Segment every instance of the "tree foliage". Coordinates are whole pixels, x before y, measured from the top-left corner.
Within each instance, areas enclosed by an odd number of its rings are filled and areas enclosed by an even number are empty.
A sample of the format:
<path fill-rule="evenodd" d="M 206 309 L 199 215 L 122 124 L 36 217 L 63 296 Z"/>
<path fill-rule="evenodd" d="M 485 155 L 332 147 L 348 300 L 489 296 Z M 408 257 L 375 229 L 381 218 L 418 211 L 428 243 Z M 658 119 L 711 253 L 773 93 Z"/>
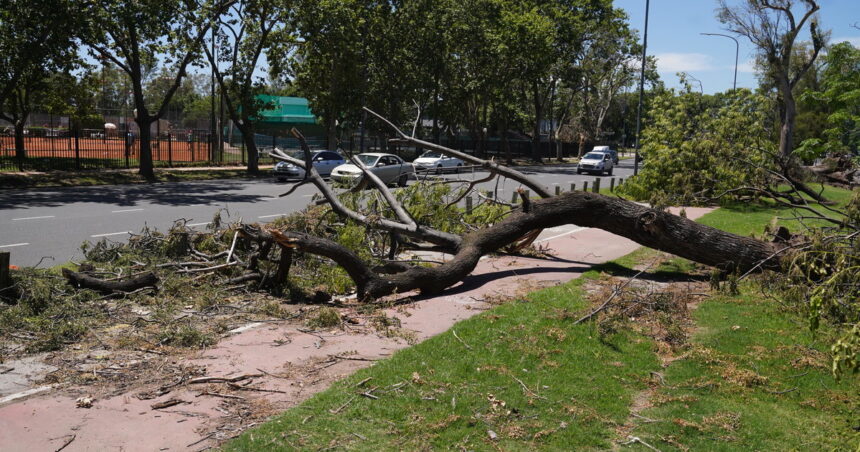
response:
<path fill-rule="evenodd" d="M 229 0 L 214 0 L 210 3 L 201 4 L 191 0 L 93 0 L 84 4 L 83 12 L 88 18 L 88 27 L 80 32 L 80 36 L 93 55 L 111 62 L 124 72 L 129 79 L 135 114 L 134 118 L 140 130 L 140 174 L 149 179 L 154 179 L 152 152 L 150 145 L 150 125 L 165 115 L 173 96 L 179 88 L 190 64 L 200 58 L 203 39 L 211 24 L 229 3 Z M 147 99 L 145 87 L 158 65 L 170 67 L 169 73 L 172 79 L 167 89 L 156 98 Z"/>
<path fill-rule="evenodd" d="M 809 138 L 803 142 L 798 150 L 805 159 L 811 159 L 827 153 L 836 152 L 841 153 L 848 152 L 856 155 L 860 146 L 860 50 L 846 41 L 830 47 L 824 59 L 824 66 L 820 88 L 804 92 L 804 99 L 821 106 L 827 112 L 825 129 L 820 137 Z"/>
<path fill-rule="evenodd" d="M 666 90 L 655 99 L 647 127 L 643 130 L 641 152 L 646 162 L 639 175 L 621 187 L 623 192 L 639 199 L 649 200 L 657 205 L 683 205 L 707 203 L 724 194 L 740 187 L 764 186 L 768 183 L 762 171 L 772 165 L 770 157 L 775 150 L 766 128 L 768 112 L 761 107 L 768 104 L 762 97 L 746 89 L 740 89 L 715 95 L 704 95 L 692 89 L 691 85 L 683 78 L 684 87 L 680 91 Z"/>

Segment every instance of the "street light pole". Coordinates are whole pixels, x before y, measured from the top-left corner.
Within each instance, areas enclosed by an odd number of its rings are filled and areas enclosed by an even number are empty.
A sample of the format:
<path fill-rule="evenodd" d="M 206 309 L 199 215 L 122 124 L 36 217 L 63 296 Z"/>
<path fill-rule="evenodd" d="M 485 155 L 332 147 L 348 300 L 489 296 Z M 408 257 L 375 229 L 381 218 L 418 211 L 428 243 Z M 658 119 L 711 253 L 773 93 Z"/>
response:
<path fill-rule="evenodd" d="M 700 33 L 701 35 L 712 36 L 718 36 L 725 37 L 731 39 L 735 42 L 736 46 L 736 54 L 734 72 L 733 90 L 737 89 L 736 88 L 737 76 L 738 64 L 739 48 L 739 44 L 738 40 L 734 37 L 729 35 L 716 33 Z"/>
<path fill-rule="evenodd" d="M 646 0 L 645 26 L 643 36 L 642 62 L 641 67 L 639 92 L 638 105 L 636 128 L 636 136 L 634 152 L 634 175 L 638 175 L 641 122 L 642 108 L 644 89 L 645 69 L 646 63 L 647 47 L 648 20 L 650 5 L 650 0 Z"/>

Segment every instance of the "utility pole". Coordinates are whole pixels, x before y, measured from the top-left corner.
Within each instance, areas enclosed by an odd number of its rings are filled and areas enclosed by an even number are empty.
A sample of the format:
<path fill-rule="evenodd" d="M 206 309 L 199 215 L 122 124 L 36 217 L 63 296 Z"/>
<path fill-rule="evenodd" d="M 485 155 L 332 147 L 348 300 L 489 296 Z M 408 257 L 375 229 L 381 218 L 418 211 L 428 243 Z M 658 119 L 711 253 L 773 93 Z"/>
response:
<path fill-rule="evenodd" d="M 736 46 L 736 54 L 734 72 L 733 90 L 737 89 L 736 88 L 737 76 L 738 65 L 739 49 L 739 43 L 737 39 L 729 35 L 717 33 L 700 33 L 701 35 L 712 36 L 718 36 L 725 37 L 731 39 L 735 42 Z"/>
<path fill-rule="evenodd" d="M 634 162 L 634 175 L 638 175 L 641 123 L 642 107 L 644 90 L 645 68 L 646 64 L 647 46 L 648 20 L 650 5 L 650 0 L 646 0 L 645 26 L 643 36 L 642 62 L 641 67 L 639 93 L 637 117 Z"/>

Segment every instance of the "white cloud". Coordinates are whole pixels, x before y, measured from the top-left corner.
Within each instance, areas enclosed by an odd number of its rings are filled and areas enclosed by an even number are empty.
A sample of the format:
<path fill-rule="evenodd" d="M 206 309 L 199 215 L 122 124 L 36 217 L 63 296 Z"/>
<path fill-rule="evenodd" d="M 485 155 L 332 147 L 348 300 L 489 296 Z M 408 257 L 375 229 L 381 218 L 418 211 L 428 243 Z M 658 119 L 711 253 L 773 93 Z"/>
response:
<path fill-rule="evenodd" d="M 740 62 L 737 69 L 739 73 L 756 73 L 755 60 L 753 59 L 749 59 L 744 62 Z"/>
<path fill-rule="evenodd" d="M 663 53 L 655 55 L 659 72 L 678 72 L 699 71 L 712 70 L 711 58 L 709 55 L 697 53 Z"/>
<path fill-rule="evenodd" d="M 855 47 L 860 48 L 860 37 L 840 37 L 836 38 L 832 38 L 830 41 L 831 44 L 841 43 L 846 41 L 850 43 Z"/>

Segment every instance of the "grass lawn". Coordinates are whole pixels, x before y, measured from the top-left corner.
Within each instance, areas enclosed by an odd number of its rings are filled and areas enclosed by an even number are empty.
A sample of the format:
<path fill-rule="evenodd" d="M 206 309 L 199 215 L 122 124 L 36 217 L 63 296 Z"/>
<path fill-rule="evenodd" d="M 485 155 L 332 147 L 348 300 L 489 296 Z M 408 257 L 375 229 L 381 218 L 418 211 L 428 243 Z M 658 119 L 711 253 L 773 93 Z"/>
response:
<path fill-rule="evenodd" d="M 633 333 L 620 332 L 600 340 L 593 324 L 572 325 L 578 313 L 586 308 L 580 280 L 536 292 L 525 299 L 511 302 L 458 324 L 454 329 L 401 352 L 336 384 L 328 390 L 227 445 L 226 450 L 312 450 L 334 445 L 361 450 L 416 450 L 460 447 L 470 450 L 491 450 L 495 447 L 511 450 L 590 448 L 603 449 L 611 447 L 616 425 L 625 422 L 633 395 L 645 388 L 648 374 L 660 367 L 649 340 Z M 373 387 L 378 400 L 357 395 Z M 372 377 L 359 388 L 356 384 Z M 587 277 L 598 277 L 597 271 Z"/>
<path fill-rule="evenodd" d="M 638 263 L 649 261 L 657 252 L 644 249 L 593 270 L 580 279 L 532 293 L 457 324 L 452 330 L 403 351 L 349 377 L 311 399 L 223 446 L 228 451 L 277 450 L 603 450 L 615 448 L 647 450 L 641 443 L 619 446 L 630 434 L 661 450 L 854 450 L 860 443 L 860 379 L 853 377 L 838 382 L 831 377 L 824 339 L 812 337 L 802 316 L 766 298 L 757 282 L 744 282 L 737 297 L 714 292 L 692 312 L 691 336 L 664 368 L 660 359 L 666 355 L 654 340 L 627 328 L 603 331 L 595 323 L 573 324 L 592 304 L 582 286 L 610 275 L 629 276 Z M 723 208 L 702 218 L 701 222 L 744 235 L 759 233 L 774 216 L 790 216 L 779 209 Z M 696 266 L 688 261 L 674 258 L 652 271 L 652 275 L 682 281 Z M 851 192 L 833 189 L 825 195 L 844 202 Z M 369 391 L 376 399 L 360 395 Z"/>

